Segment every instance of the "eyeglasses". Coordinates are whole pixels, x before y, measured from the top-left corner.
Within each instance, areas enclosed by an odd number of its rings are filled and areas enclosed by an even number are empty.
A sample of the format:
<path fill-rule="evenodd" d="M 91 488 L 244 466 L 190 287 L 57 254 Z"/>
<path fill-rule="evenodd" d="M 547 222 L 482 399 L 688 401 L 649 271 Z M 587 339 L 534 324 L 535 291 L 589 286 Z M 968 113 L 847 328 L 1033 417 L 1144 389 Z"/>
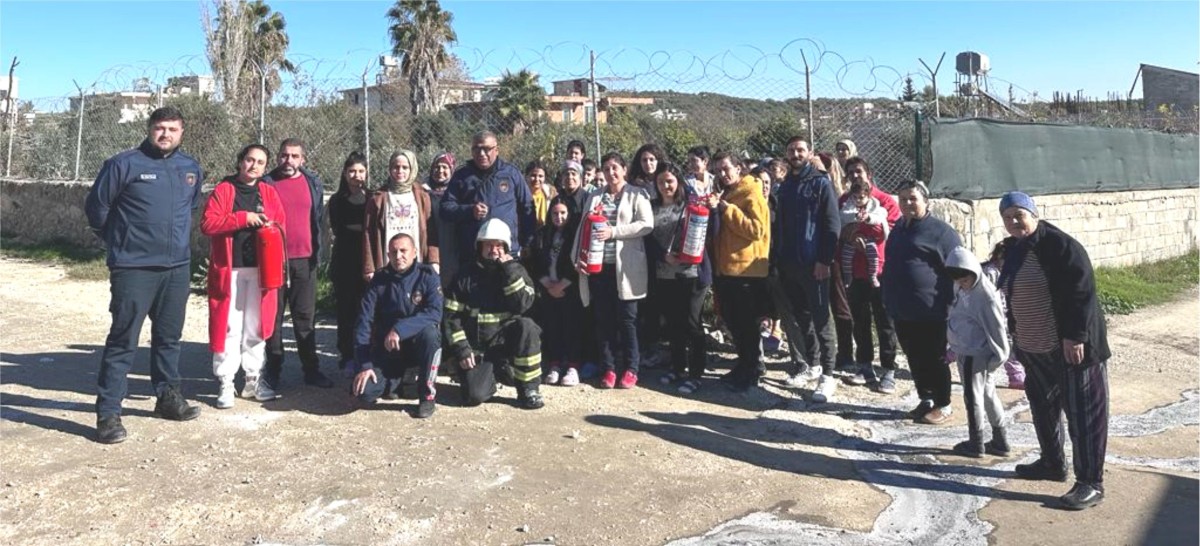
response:
<path fill-rule="evenodd" d="M 476 145 L 471 147 L 474 153 L 490 153 L 496 150 L 499 147 L 494 145 L 489 147 L 485 146 Z"/>

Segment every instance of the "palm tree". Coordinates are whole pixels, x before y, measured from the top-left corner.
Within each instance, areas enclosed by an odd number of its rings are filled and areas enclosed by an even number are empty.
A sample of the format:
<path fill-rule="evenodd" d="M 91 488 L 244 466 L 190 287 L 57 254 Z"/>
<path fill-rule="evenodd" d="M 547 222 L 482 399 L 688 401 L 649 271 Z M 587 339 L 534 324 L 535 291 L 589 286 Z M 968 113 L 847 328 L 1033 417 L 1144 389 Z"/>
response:
<path fill-rule="evenodd" d="M 285 57 L 290 41 L 286 31 L 286 21 L 281 13 L 275 12 L 262 0 L 254 0 L 244 5 L 244 9 L 248 12 L 253 31 L 247 52 L 247 61 L 242 68 L 242 82 L 257 81 L 261 74 L 259 70 L 265 71 L 265 96 L 261 99 L 267 104 L 281 85 L 280 69 L 289 73 L 296 73 L 296 66 Z M 251 96 L 258 97 L 259 87 L 255 86 L 255 92 Z"/>
<path fill-rule="evenodd" d="M 507 71 L 503 75 L 496 92 L 496 107 L 506 131 L 515 134 L 521 133 L 537 121 L 546 104 L 545 93 L 538 80 L 539 76 L 527 69 L 523 69 L 515 74 Z"/>
<path fill-rule="evenodd" d="M 452 13 L 442 10 L 437 0 L 398 0 L 386 13 L 390 22 L 389 33 L 395 55 L 401 57 L 401 74 L 408 77 L 413 115 L 436 111 L 439 105 L 437 75 L 452 61 L 446 47 L 457 42 L 457 36 L 451 25 L 453 17 Z"/>
<path fill-rule="evenodd" d="M 206 3 L 202 6 L 208 58 L 224 98 L 223 102 L 232 114 L 240 116 L 252 111 L 257 111 L 260 97 L 266 103 L 281 84 L 280 70 L 295 72 L 295 66 L 285 58 L 289 43 L 284 17 L 270 8 L 263 0 L 213 0 L 214 16 Z M 260 70 L 264 71 L 266 78 L 265 93 L 261 93 Z"/>

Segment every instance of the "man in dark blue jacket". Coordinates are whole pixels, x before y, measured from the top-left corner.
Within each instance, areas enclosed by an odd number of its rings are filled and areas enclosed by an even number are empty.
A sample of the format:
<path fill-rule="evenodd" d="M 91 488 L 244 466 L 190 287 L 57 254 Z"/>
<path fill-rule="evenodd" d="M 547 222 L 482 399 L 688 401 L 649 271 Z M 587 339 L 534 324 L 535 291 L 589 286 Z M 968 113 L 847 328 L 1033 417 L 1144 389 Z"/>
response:
<path fill-rule="evenodd" d="M 286 213 L 286 234 L 287 276 L 285 289 L 279 290 L 279 300 L 274 333 L 267 342 L 266 361 L 259 385 L 259 392 L 268 394 L 279 388 L 284 358 L 283 335 L 283 317 L 285 304 L 290 308 L 298 355 L 301 361 L 305 384 L 328 389 L 334 385 L 319 369 L 314 325 L 316 297 L 318 256 L 320 240 L 320 223 L 323 207 L 323 185 L 318 175 L 306 168 L 306 151 L 304 143 L 300 139 L 288 138 L 281 143 L 278 155 L 278 166 L 264 180 L 276 189 Z"/>
<path fill-rule="evenodd" d="M 441 358 L 439 323 L 442 317 L 443 300 L 440 279 L 430 264 L 415 263 L 417 252 L 415 243 L 408 234 L 401 233 L 392 237 L 388 245 L 390 264 L 374 275 L 364 295 L 356 331 L 356 359 L 359 365 L 352 392 L 364 406 L 373 404 L 399 380 L 405 367 L 416 367 L 419 371 L 419 402 L 414 416 L 427 419 L 434 413 L 437 371 Z M 376 366 L 381 367 L 384 381 L 380 381 Z"/>
<path fill-rule="evenodd" d="M 778 271 L 779 282 L 787 299 L 799 330 L 805 339 L 789 339 L 796 368 L 787 381 L 790 386 L 798 386 L 819 378 L 812 400 L 821 404 L 831 400 L 837 384 L 833 376 L 835 350 L 833 329 L 830 320 L 829 282 L 840 226 L 837 199 L 829 176 L 814 164 L 820 160 L 814 157 L 808 143 L 800 137 L 793 137 L 787 143 L 787 159 L 791 167 L 790 172 L 778 188 L 772 262 Z M 804 366 L 800 359 L 802 355 L 808 366 Z M 787 312 L 780 319 L 788 321 Z"/>
<path fill-rule="evenodd" d="M 493 133 L 485 131 L 475 135 L 472 140 L 472 160 L 455 172 L 440 204 L 441 213 L 458 227 L 457 253 L 463 266 L 476 262 L 475 236 L 485 221 L 494 218 L 502 220 L 511 230 L 510 253 L 519 257 L 522 248 L 532 241 L 536 226 L 531 192 L 525 179 L 517 167 L 498 158 L 498 146 L 496 137 Z"/>
<path fill-rule="evenodd" d="M 109 444 L 121 442 L 128 436 L 121 422 L 121 404 L 127 393 L 127 376 L 135 357 L 142 324 L 148 315 L 152 323 L 151 354 L 151 381 L 157 397 L 155 412 L 166 419 L 185 421 L 199 416 L 200 407 L 188 405 L 179 389 L 181 380 L 177 364 L 189 290 L 191 221 L 200 199 L 203 175 L 197 160 L 178 150 L 182 138 L 184 119 L 175 107 L 163 107 L 152 112 L 148 122 L 148 136 L 138 148 L 122 152 L 106 160 L 87 197 L 86 211 L 90 227 L 105 243 L 110 272 L 112 325 L 106 340 L 98 375 L 97 442 Z"/>

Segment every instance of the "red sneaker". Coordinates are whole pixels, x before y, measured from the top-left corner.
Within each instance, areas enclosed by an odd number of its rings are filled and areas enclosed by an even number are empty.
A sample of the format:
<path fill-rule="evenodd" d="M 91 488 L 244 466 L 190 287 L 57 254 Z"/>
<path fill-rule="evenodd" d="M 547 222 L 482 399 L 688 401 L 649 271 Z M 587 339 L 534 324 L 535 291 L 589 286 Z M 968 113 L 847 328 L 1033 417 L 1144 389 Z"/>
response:
<path fill-rule="evenodd" d="M 638 378 L 636 373 L 628 370 L 623 373 L 618 388 L 625 389 L 630 389 L 636 386 Z"/>
<path fill-rule="evenodd" d="M 600 384 L 600 388 L 605 389 L 610 389 L 614 387 L 616 383 L 617 378 L 616 377 L 615 371 L 610 370 L 605 372 L 601 380 Z"/>

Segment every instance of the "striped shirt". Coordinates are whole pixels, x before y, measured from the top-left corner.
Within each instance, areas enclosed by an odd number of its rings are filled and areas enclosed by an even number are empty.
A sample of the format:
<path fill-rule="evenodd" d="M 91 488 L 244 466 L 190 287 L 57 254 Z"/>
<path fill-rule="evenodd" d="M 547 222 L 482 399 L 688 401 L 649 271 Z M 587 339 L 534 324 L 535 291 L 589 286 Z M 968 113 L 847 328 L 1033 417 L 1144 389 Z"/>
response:
<path fill-rule="evenodd" d="M 1050 291 L 1046 277 L 1035 253 L 1030 251 L 1012 280 L 1011 298 L 1007 301 L 1015 322 L 1014 343 L 1023 351 L 1036 354 L 1043 354 L 1058 350 L 1061 344 L 1053 312 Z"/>

